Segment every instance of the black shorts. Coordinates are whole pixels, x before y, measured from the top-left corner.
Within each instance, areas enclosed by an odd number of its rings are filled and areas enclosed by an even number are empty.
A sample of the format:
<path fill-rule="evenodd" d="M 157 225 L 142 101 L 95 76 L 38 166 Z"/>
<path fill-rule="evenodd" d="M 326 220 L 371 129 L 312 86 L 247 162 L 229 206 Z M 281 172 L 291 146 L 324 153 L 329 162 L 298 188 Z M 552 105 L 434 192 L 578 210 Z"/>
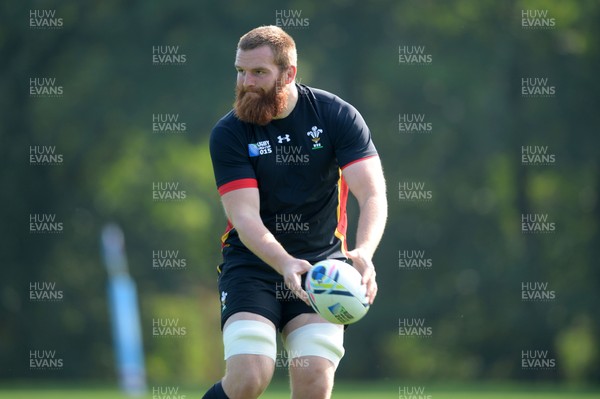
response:
<path fill-rule="evenodd" d="M 270 320 L 280 332 L 287 323 L 300 314 L 316 313 L 311 307 L 298 298 L 286 287 L 280 274 L 264 265 L 250 265 L 246 266 L 237 266 L 230 269 L 226 268 L 219 273 L 218 286 L 221 303 L 221 330 L 227 319 L 232 315 L 239 312 L 249 312 L 260 315 Z M 302 286 L 304 286 L 306 274 L 302 277 Z"/>

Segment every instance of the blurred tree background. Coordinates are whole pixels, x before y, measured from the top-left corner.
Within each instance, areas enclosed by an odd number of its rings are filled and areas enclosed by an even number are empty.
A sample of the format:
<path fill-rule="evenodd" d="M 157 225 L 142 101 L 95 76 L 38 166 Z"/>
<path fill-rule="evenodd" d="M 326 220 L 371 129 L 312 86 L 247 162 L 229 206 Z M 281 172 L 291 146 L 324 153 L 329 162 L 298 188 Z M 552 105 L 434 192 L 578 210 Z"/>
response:
<path fill-rule="evenodd" d="M 215 267 L 220 261 L 219 238 L 226 224 L 214 183 L 207 142 L 213 124 L 232 107 L 235 78 L 233 57 L 239 36 L 256 26 L 277 23 L 278 12 L 292 10 L 302 22 L 288 29 L 299 47 L 299 82 L 334 92 L 357 107 L 369 124 L 386 170 L 390 215 L 386 233 L 375 260 L 381 290 L 368 318 L 347 330 L 347 354 L 338 371 L 339 378 L 445 380 L 510 379 L 588 382 L 600 379 L 598 310 L 600 285 L 599 126 L 600 4 L 596 1 L 375 1 L 339 0 L 328 2 L 293 1 L 281 2 L 115 1 L 89 2 L 43 1 L 3 2 L 0 7 L 1 170 L 0 379 L 112 380 L 115 374 L 106 295 L 107 276 L 100 257 L 99 232 L 108 221 L 120 223 L 125 233 L 130 271 L 138 286 L 149 380 L 156 382 L 207 383 L 220 377 L 223 368 Z M 65 361 L 62 370 L 39 373 L 28 369 L 29 350 L 55 349 Z M 525 350 L 548 350 L 557 366 L 550 370 L 523 370 L 520 357 Z M 188 329 L 185 338 L 152 337 L 153 318 L 176 318 Z M 29 229 L 30 214 L 52 214 L 65 226 L 61 234 L 32 234 Z M 521 214 L 546 214 L 557 228 L 548 234 L 526 234 L 521 231 Z M 523 78 L 546 77 L 557 93 L 551 98 L 521 96 Z M 400 182 L 423 182 L 433 195 L 430 202 L 412 202 L 399 199 Z M 521 301 L 523 282 L 545 282 L 556 294 L 554 301 Z M 548 165 L 522 165 L 522 146 L 547 146 L 557 161 Z M 425 251 L 433 265 L 425 271 L 399 269 L 400 251 Z M 30 78 L 54 78 L 63 89 L 62 97 L 31 97 Z M 30 300 L 30 283 L 51 281 L 65 296 L 58 302 Z M 64 23 L 57 29 L 31 29 L 30 10 L 54 10 Z M 522 10 L 546 10 L 556 25 L 548 29 L 527 29 L 522 26 Z M 175 46 L 186 56 L 181 65 L 154 65 L 152 59 L 155 46 Z M 433 333 L 426 337 L 399 337 L 399 318 L 421 318 Z M 181 201 L 154 201 L 152 184 L 175 181 L 186 194 Z M 51 146 L 64 157 L 58 165 L 31 165 L 31 146 Z M 180 133 L 153 132 L 154 114 L 176 115 L 187 127 Z M 399 116 L 421 114 L 432 127 L 428 134 L 399 131 Z M 406 66 L 398 60 L 401 46 L 422 46 L 432 62 Z M 186 267 L 161 269 L 152 266 L 154 251 L 177 250 Z"/>

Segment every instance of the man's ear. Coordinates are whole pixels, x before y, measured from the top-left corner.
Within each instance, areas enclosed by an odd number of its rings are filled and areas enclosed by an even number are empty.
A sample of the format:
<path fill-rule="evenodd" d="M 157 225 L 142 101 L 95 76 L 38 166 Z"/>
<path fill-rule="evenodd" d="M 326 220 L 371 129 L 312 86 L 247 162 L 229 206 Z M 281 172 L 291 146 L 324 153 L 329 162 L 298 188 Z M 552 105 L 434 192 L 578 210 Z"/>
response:
<path fill-rule="evenodd" d="M 297 67 L 293 65 L 290 65 L 286 71 L 284 77 L 285 75 L 285 83 L 286 85 L 291 83 L 295 80 L 297 71 Z"/>

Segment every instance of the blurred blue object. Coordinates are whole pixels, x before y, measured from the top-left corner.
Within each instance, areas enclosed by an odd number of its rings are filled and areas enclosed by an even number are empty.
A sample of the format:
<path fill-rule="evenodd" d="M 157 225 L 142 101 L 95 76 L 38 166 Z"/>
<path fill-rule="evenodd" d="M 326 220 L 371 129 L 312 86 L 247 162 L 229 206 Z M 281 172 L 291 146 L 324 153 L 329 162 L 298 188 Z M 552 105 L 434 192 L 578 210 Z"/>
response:
<path fill-rule="evenodd" d="M 137 396 L 145 394 L 147 387 L 139 312 L 135 283 L 129 275 L 125 253 L 123 231 L 115 224 L 108 224 L 102 229 L 102 243 L 103 255 L 109 278 L 108 285 L 108 298 L 112 322 L 112 327 L 116 362 L 122 390 L 128 395 Z"/>

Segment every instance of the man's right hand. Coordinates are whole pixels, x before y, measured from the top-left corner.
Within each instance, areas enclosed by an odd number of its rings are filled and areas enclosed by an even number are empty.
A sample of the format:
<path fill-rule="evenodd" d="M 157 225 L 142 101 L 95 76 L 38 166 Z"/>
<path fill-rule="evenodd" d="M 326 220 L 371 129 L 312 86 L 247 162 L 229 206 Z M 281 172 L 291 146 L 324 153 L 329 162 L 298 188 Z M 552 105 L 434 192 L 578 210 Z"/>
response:
<path fill-rule="evenodd" d="M 293 258 L 281 266 L 281 273 L 283 276 L 285 286 L 291 290 L 295 295 L 309 305 L 308 296 L 301 284 L 301 276 L 309 271 L 312 266 L 308 261 L 300 259 Z"/>

